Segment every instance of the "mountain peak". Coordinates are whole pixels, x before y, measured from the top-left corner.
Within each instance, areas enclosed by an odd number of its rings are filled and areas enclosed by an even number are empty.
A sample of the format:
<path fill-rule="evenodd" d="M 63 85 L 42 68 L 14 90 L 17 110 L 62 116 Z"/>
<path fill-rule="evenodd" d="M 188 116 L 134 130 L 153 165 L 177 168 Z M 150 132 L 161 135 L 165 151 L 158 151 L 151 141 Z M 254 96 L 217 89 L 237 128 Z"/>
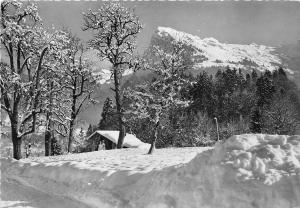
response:
<path fill-rule="evenodd" d="M 195 56 L 199 56 L 203 57 L 202 61 L 194 64 L 196 66 L 201 68 L 210 67 L 224 67 L 239 68 L 247 70 L 257 69 L 258 70 L 263 71 L 267 70 L 272 71 L 278 69 L 279 66 L 282 66 L 282 61 L 278 54 L 275 53 L 275 48 L 263 45 L 259 45 L 254 43 L 248 45 L 238 44 L 233 44 L 221 43 L 216 39 L 211 37 L 202 39 L 198 36 L 190 34 L 185 32 L 179 31 L 169 27 L 163 27 L 159 26 L 157 29 L 155 34 L 152 39 L 152 45 L 160 44 L 164 45 L 168 44 L 162 42 L 176 41 L 181 42 L 193 48 L 196 52 Z M 287 71 L 291 72 L 290 70 Z"/>

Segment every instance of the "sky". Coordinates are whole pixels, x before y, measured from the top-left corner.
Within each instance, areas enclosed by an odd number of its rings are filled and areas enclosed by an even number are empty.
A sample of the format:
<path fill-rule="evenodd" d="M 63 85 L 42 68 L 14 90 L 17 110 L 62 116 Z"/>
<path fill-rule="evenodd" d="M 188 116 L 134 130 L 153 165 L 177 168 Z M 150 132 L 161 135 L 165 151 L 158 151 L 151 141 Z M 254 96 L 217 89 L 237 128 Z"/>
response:
<path fill-rule="evenodd" d="M 294 43 L 300 39 L 300 2 L 202 2 L 197 2 L 143 1 L 137 1 L 133 2 L 123 2 L 122 4 L 127 7 L 134 8 L 137 15 L 139 16 L 144 28 L 139 35 L 138 40 L 138 49 L 141 53 L 148 45 L 152 35 L 158 26 L 164 26 L 169 27 L 196 35 L 202 38 L 213 37 L 217 39 L 221 42 L 247 44 L 254 43 L 275 46 L 281 44 Z M 65 27 L 69 28 L 82 39 L 86 41 L 91 37 L 90 33 L 82 31 L 81 27 L 83 23 L 82 14 L 90 8 L 94 10 L 100 7 L 103 2 L 81 1 L 62 1 L 58 2 L 48 1 L 35 2 L 39 8 L 40 14 L 46 26 L 54 26 L 58 28 Z"/>

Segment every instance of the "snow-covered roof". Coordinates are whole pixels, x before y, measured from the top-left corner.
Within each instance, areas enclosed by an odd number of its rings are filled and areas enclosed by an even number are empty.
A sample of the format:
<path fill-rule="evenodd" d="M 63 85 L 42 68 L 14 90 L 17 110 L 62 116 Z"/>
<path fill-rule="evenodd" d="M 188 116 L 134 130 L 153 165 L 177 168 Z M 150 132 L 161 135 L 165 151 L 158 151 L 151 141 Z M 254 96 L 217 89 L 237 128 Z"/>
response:
<path fill-rule="evenodd" d="M 137 138 L 136 137 L 136 136 L 132 134 L 126 133 L 123 144 L 124 147 L 133 148 L 146 148 L 144 149 L 150 148 L 150 144 L 142 142 L 142 141 Z M 96 131 L 87 138 L 88 140 L 96 134 L 102 135 L 114 143 L 117 144 L 119 135 L 119 131 L 115 131 L 99 130 L 100 131 Z"/>

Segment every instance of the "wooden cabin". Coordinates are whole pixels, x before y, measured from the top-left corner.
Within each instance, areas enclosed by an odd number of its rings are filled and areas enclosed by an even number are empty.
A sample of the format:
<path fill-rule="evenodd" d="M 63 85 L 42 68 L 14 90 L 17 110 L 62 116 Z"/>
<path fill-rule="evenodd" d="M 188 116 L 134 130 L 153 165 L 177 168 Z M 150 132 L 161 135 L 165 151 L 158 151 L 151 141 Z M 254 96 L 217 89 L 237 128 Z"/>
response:
<path fill-rule="evenodd" d="M 96 131 L 87 138 L 87 141 L 89 145 L 88 149 L 91 151 L 106 150 L 115 149 L 117 144 L 119 135 L 119 131 L 112 131 L 98 130 L 100 131 Z M 126 133 L 123 144 L 123 148 L 146 148 L 150 147 L 150 144 L 142 142 L 132 134 L 131 134 Z"/>

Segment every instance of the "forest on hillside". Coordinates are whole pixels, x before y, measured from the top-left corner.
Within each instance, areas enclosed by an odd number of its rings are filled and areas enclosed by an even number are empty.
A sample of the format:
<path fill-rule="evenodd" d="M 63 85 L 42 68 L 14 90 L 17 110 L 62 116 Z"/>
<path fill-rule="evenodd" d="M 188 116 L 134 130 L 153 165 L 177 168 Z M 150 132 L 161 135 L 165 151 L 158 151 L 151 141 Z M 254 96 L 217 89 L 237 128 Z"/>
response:
<path fill-rule="evenodd" d="M 226 70 L 220 70 L 214 75 L 209 75 L 205 72 L 201 72 L 198 76 L 184 75 L 185 83 L 178 93 L 180 100 L 184 101 L 187 105 L 176 104 L 164 108 L 159 119 L 160 123 L 158 132 L 157 147 L 163 147 L 208 146 L 212 145 L 218 140 L 222 140 L 234 135 L 248 133 L 281 134 L 293 135 L 299 126 L 300 102 L 298 95 L 297 86 L 287 76 L 286 72 L 281 68 L 273 72 L 268 71 L 259 74 L 254 70 L 250 73 L 244 73 L 240 70 L 227 68 Z M 137 114 L 133 113 L 127 115 L 127 131 L 136 135 L 144 141 L 149 143 L 153 140 L 153 136 L 156 122 L 152 119 L 156 116 L 153 108 L 149 116 L 141 116 L 141 112 Z M 88 136 L 96 130 L 112 130 L 117 129 L 116 122 L 116 111 L 112 100 L 107 98 L 103 107 L 102 118 L 97 126 L 90 125 L 86 135 Z M 157 78 L 153 78 L 150 82 L 142 86 L 137 86 L 132 89 L 125 89 L 131 92 L 131 96 L 127 100 L 128 103 L 132 102 L 136 105 L 136 99 L 142 98 L 139 93 L 142 92 L 147 92 L 151 95 L 151 89 L 157 80 Z M 174 77 L 174 80 L 170 80 L 173 84 L 177 84 L 178 79 Z M 156 103 L 152 100 L 141 108 L 146 108 L 151 102 Z M 132 111 L 130 104 L 127 104 L 128 111 Z M 158 92 L 154 89 L 152 89 L 153 94 Z"/>

